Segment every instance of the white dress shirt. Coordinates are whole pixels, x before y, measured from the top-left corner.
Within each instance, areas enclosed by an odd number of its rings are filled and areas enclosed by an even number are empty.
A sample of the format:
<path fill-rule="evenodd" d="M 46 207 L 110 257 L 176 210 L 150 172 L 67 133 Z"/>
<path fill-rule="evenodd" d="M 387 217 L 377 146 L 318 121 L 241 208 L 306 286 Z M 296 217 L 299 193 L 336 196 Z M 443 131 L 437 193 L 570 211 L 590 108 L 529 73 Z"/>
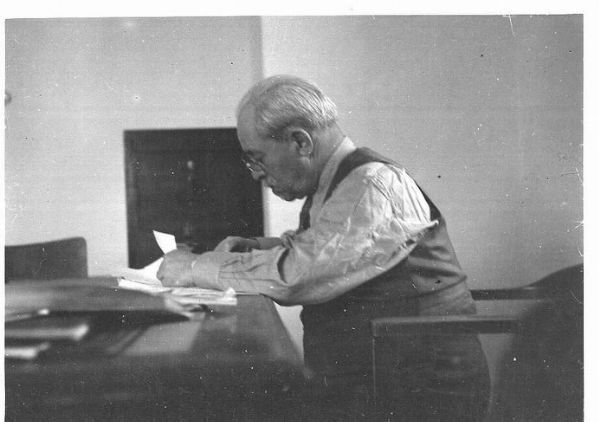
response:
<path fill-rule="evenodd" d="M 430 209 L 420 190 L 404 169 L 379 163 L 369 163 L 356 168 L 345 177 L 325 203 L 325 196 L 340 162 L 357 147 L 346 137 L 328 161 L 319 180 L 310 211 L 310 228 L 302 232 L 288 233 L 282 236 L 283 245 L 266 250 L 255 250 L 244 253 L 222 252 L 208 252 L 198 256 L 193 265 L 193 277 L 197 286 L 221 289 L 233 287 L 236 291 L 263 294 L 288 305 L 321 303 L 332 299 L 354 288 L 393 267 L 405 258 L 415 246 L 415 240 L 438 222 L 430 219 Z"/>

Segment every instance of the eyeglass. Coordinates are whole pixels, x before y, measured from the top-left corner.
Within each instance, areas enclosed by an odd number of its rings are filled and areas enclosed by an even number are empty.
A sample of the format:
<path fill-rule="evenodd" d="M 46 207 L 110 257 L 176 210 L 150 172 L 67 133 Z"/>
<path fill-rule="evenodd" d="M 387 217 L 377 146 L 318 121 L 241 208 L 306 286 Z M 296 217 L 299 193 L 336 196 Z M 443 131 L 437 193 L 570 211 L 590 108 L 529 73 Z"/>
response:
<path fill-rule="evenodd" d="M 263 163 L 256 159 L 252 157 L 248 154 L 244 152 L 241 156 L 241 161 L 252 174 L 261 172 L 263 173 L 265 172 L 265 168 Z"/>

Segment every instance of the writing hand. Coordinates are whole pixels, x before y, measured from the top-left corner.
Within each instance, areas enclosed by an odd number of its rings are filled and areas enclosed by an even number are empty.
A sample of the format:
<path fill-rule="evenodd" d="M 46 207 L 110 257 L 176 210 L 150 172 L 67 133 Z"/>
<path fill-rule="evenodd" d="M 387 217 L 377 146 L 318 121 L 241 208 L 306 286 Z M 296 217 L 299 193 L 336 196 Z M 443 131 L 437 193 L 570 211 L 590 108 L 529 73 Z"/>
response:
<path fill-rule="evenodd" d="M 259 249 L 259 245 L 256 239 L 245 238 L 241 237 L 233 236 L 229 236 L 219 243 L 213 251 L 220 252 L 247 252 L 253 249 Z"/>
<path fill-rule="evenodd" d="M 197 257 L 198 256 L 188 251 L 180 250 L 175 250 L 166 254 L 157 272 L 157 278 L 161 281 L 164 286 L 171 287 L 187 287 L 194 286 L 192 271 L 192 265 Z"/>

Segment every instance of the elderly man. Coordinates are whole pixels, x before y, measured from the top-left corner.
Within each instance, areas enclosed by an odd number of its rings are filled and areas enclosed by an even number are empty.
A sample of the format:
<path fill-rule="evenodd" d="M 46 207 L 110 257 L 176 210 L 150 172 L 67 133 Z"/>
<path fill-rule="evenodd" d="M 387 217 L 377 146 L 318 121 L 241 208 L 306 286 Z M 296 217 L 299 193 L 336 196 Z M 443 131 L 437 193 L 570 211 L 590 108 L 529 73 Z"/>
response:
<path fill-rule="evenodd" d="M 369 322 L 372 318 L 389 316 L 465 314 L 476 312 L 466 284 L 466 277 L 459 265 L 447 233 L 445 221 L 438 209 L 401 166 L 365 148 L 357 148 L 338 126 L 336 105 L 313 84 L 292 76 L 274 76 L 259 82 L 242 99 L 237 110 L 238 136 L 246 165 L 254 178 L 262 181 L 278 196 L 288 201 L 306 198 L 300 217 L 299 229 L 276 238 L 254 238 L 227 237 L 214 251 L 198 255 L 183 251 L 168 253 L 157 275 L 165 285 L 227 289 L 262 294 L 286 305 L 303 305 L 305 363 L 314 373 L 314 408 L 340 420 L 349 420 L 364 414 L 370 385 Z M 449 347 L 460 363 L 457 372 L 440 369 L 431 344 L 425 345 L 422 339 L 413 341 L 405 357 L 409 370 L 396 368 L 404 386 L 408 379 L 408 390 L 428 392 L 432 403 L 424 403 L 417 398 L 401 405 L 409 420 L 422 420 L 428 415 L 446 411 L 462 398 L 467 405 L 457 405 L 460 420 L 478 420 L 486 405 L 487 378 L 486 365 L 476 338 L 467 338 Z M 441 403 L 446 399 L 452 402 L 447 406 Z"/>

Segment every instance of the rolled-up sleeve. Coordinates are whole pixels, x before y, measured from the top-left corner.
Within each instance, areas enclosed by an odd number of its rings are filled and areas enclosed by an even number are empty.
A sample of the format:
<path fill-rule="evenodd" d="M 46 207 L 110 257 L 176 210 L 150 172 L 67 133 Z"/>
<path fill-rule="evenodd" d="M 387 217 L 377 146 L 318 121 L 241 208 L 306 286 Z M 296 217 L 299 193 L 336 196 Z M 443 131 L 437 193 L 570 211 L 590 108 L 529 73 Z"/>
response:
<path fill-rule="evenodd" d="M 283 304 L 313 304 L 327 301 L 352 289 L 393 267 L 406 258 L 416 245 L 418 238 L 437 223 L 430 220 L 430 210 L 421 192 L 414 182 L 404 171 L 378 163 L 372 163 L 353 170 L 312 218 L 311 228 L 293 236 L 286 236 L 283 245 L 267 250 L 256 250 L 245 253 L 211 252 L 200 255 L 193 266 L 194 278 L 200 286 L 222 289 L 231 287 L 240 292 L 264 294 Z"/>

